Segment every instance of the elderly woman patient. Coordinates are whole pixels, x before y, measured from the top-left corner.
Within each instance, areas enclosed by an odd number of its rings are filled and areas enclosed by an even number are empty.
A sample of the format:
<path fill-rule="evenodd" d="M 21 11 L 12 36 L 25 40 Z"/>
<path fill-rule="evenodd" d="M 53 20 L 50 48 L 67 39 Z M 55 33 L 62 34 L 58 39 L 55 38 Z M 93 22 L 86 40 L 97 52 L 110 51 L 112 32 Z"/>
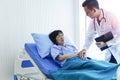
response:
<path fill-rule="evenodd" d="M 62 67 L 57 71 L 50 71 L 51 74 L 54 80 L 116 80 L 116 72 L 119 66 L 119 64 L 107 63 L 107 62 L 95 60 L 86 58 L 87 59 L 79 57 L 79 53 L 77 49 L 73 44 L 69 43 L 69 44 L 64 41 L 64 35 L 62 31 L 60 30 L 56 30 L 52 32 L 49 35 L 50 40 L 55 44 L 51 47 L 51 55 L 54 61 Z"/>

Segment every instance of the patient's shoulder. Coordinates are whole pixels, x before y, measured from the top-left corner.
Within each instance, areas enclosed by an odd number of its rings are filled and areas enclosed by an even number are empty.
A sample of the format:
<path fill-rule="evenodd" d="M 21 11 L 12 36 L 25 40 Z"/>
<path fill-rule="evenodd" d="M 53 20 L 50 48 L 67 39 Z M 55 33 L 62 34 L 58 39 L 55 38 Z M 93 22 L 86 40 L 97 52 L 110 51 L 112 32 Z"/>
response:
<path fill-rule="evenodd" d="M 51 48 L 58 47 L 58 46 L 54 44 L 54 45 L 51 46 Z"/>
<path fill-rule="evenodd" d="M 54 45 L 51 46 L 51 49 L 60 49 L 60 46 L 54 44 Z"/>

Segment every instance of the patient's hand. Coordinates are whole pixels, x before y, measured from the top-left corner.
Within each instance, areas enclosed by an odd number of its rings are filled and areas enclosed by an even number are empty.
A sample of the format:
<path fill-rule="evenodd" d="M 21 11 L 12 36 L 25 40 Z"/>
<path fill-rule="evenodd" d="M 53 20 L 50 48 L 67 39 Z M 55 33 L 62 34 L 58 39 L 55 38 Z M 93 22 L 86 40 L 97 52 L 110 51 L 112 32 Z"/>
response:
<path fill-rule="evenodd" d="M 82 50 L 78 53 L 78 56 L 82 58 L 82 59 L 86 59 L 86 50 L 84 49 Z"/>

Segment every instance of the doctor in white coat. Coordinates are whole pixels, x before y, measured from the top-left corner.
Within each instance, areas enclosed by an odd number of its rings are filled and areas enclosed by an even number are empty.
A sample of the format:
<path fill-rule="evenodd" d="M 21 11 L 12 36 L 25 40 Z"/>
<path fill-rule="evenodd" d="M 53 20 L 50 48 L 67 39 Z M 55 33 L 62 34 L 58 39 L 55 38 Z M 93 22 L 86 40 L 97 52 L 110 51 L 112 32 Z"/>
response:
<path fill-rule="evenodd" d="M 105 61 L 111 62 L 114 63 L 120 63 L 120 26 L 118 21 L 116 17 L 111 13 L 103 9 L 101 9 L 100 10 L 99 5 L 97 0 L 85 0 L 82 5 L 87 16 L 89 16 L 91 18 L 91 22 L 90 22 L 86 36 L 86 38 L 84 46 L 79 55 L 83 58 L 85 57 L 86 51 L 90 46 L 92 44 L 96 34 L 99 36 L 111 31 L 113 35 L 113 39 L 112 39 L 107 42 L 96 42 L 96 45 L 100 48 L 106 46 L 110 47 L 106 49 Z"/>

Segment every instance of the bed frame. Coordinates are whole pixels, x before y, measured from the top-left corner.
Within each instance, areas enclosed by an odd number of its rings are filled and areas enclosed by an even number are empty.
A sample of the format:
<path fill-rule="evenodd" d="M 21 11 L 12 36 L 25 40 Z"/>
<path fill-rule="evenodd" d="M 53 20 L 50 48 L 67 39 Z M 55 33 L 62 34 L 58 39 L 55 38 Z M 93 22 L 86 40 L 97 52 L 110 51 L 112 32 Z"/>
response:
<path fill-rule="evenodd" d="M 24 48 L 21 53 L 20 51 L 16 56 L 15 60 L 14 75 L 14 80 L 53 80 L 48 78 L 40 71 L 40 70 L 35 63 L 28 54 Z"/>

